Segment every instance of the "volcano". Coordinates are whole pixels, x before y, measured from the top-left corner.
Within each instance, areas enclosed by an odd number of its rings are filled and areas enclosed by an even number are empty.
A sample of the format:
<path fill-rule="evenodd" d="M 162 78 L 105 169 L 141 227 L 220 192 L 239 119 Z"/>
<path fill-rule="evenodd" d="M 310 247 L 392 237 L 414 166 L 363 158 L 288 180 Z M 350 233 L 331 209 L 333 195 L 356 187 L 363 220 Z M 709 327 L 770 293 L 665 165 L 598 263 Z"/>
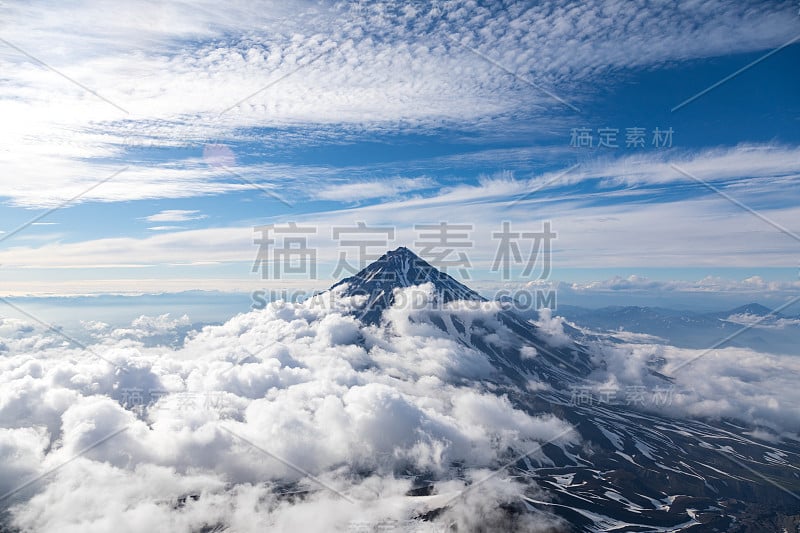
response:
<path fill-rule="evenodd" d="M 394 304 L 398 290 L 425 285 L 430 287 L 430 312 L 424 313 L 422 318 L 459 339 L 462 344 L 485 353 L 508 382 L 523 385 L 531 380 L 543 382 L 562 389 L 588 375 L 593 368 L 590 355 L 581 344 L 574 343 L 568 348 L 550 345 L 531 323 L 504 305 L 495 315 L 496 323 L 490 324 L 481 320 L 472 322 L 469 328 L 456 313 L 448 311 L 447 303 L 462 302 L 473 305 L 488 301 L 473 290 L 437 269 L 404 246 L 385 254 L 356 274 L 337 283 L 330 289 L 345 297 L 362 297 L 365 304 L 354 313 L 363 323 L 376 324 L 381 322 L 384 311 Z M 502 347 L 485 342 L 486 335 L 495 333 L 510 341 Z M 534 353 L 536 357 L 525 356 Z"/>
<path fill-rule="evenodd" d="M 748 435 L 753 429 L 735 421 L 673 418 L 638 408 L 635 402 L 609 402 L 595 396 L 598 384 L 592 380 L 592 371 L 604 365 L 575 329 L 564 328 L 573 338 L 555 343 L 538 325 L 498 302 L 493 318 L 466 322 L 457 311 L 458 303 L 492 303 L 473 290 L 420 258 L 403 246 L 385 254 L 359 272 L 330 288 L 340 297 L 360 297 L 363 303 L 352 312 L 363 324 L 391 326 L 387 311 L 396 303 L 400 291 L 419 286 L 430 294 L 428 306 L 415 312 L 412 320 L 429 323 L 465 346 L 484 354 L 495 371 L 478 385 L 509 398 L 515 407 L 531 414 L 553 414 L 571 423 L 581 435 L 581 446 L 542 444 L 541 453 L 514 458 L 505 466 L 516 478 L 546 490 L 548 498 L 527 498 L 514 512 L 549 512 L 564 518 L 574 531 L 735 531 L 793 530 L 800 522 L 800 443 L 793 441 L 763 442 Z M 418 481 L 422 491 L 435 490 L 421 473 Z M 664 392 L 672 389 L 672 380 L 653 371 L 662 379 Z M 487 343 L 486 338 L 502 339 L 502 343 Z"/>

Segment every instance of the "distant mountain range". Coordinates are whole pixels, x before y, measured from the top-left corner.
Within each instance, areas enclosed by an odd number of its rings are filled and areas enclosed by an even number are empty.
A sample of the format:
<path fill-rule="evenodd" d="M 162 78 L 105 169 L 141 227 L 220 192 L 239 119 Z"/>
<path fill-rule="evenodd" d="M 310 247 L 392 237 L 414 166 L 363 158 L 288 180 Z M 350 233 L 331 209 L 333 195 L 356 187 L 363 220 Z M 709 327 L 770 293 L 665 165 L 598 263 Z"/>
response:
<path fill-rule="evenodd" d="M 547 511 L 567 519 L 573 531 L 782 531 L 794 531 L 800 522 L 800 443 L 792 441 L 777 443 L 755 440 L 742 424 L 725 421 L 674 419 L 646 413 L 626 405 L 589 401 L 576 401 L 575 392 L 587 384 L 586 378 L 596 365 L 577 329 L 572 340 L 555 342 L 524 316 L 509 310 L 499 310 L 493 320 L 466 321 L 451 304 L 456 301 L 483 303 L 485 299 L 403 247 L 389 252 L 360 272 L 331 288 L 342 296 L 363 296 L 363 305 L 353 313 L 366 324 L 377 324 L 391 319 L 386 312 L 404 289 L 426 283 L 433 288 L 430 307 L 413 315 L 457 339 L 462 344 L 484 353 L 496 371 L 479 382 L 470 384 L 509 398 L 516 407 L 532 414 L 551 413 L 571 423 L 581 435 L 582 445 L 544 444 L 539 453 L 511 459 L 508 469 L 516 478 L 546 489 L 547 498 L 532 496 L 507 511 L 512 514 Z M 769 315 L 769 309 L 753 304 L 722 313 L 696 314 L 654 308 L 624 307 L 589 310 L 575 307 L 559 309 L 559 313 L 582 326 L 611 331 L 640 331 L 676 342 L 701 343 L 741 327 L 736 322 Z M 414 494 L 430 494 L 437 482 L 424 472 L 418 472 Z M 487 337 L 502 339 L 502 348 L 486 341 Z M 663 377 L 665 388 L 671 382 Z"/>
<path fill-rule="evenodd" d="M 800 316 L 784 315 L 757 303 L 751 303 L 727 311 L 708 313 L 703 313 L 654 307 L 626 306 L 613 306 L 595 309 L 564 305 L 558 306 L 557 314 L 582 327 L 611 333 L 622 331 L 647 334 L 660 338 L 665 343 L 684 348 L 704 349 L 722 342 L 721 346 L 742 347 L 774 353 L 800 354 Z M 729 339 L 731 335 L 748 325 L 753 326 Z M 534 318 L 531 313 L 527 318 Z"/>

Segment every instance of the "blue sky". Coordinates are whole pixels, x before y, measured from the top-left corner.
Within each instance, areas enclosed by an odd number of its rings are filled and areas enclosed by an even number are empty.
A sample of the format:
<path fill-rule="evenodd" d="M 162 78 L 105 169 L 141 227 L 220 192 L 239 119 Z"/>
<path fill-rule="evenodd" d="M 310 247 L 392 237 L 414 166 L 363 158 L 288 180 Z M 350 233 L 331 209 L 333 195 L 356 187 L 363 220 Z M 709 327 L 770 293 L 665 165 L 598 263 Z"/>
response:
<path fill-rule="evenodd" d="M 517 271 L 510 281 L 489 270 L 498 244 L 491 237 L 505 220 L 521 230 L 538 230 L 546 219 L 556 232 L 550 278 L 579 290 L 627 290 L 729 293 L 784 299 L 799 292 L 800 73 L 800 6 L 795 2 L 679 2 L 668 7 L 653 2 L 375 2 L 178 3 L 154 2 L 135 8 L 101 2 L 0 4 L 0 110 L 2 114 L 0 249 L 5 295 L 155 293 L 189 290 L 247 291 L 268 286 L 328 286 L 339 249 L 330 228 L 364 223 L 396 228 L 388 249 L 403 245 L 419 250 L 416 223 L 470 224 L 470 279 L 475 285 L 529 281 Z M 310 242 L 320 257 L 317 279 L 265 279 L 250 270 L 258 252 L 253 226 L 290 222 L 317 228 Z M 573 146 L 572 131 L 583 127 L 592 133 L 592 148 Z M 616 147 L 596 146 L 603 128 L 617 130 Z M 643 146 L 625 146 L 628 128 L 643 128 Z M 653 146 L 654 129 L 673 131 L 670 144 Z M 73 201 L 10 236 L 17 227 L 77 196 Z"/>

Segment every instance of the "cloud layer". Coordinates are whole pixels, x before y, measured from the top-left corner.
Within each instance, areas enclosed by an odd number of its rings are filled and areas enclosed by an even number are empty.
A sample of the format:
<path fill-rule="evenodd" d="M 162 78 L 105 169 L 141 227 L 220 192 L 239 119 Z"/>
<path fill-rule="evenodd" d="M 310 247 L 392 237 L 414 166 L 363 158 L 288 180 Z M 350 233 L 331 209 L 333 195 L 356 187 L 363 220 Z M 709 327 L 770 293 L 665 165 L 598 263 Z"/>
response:
<path fill-rule="evenodd" d="M 477 523 L 535 531 L 554 525 L 550 516 L 526 516 L 523 523 L 507 524 L 508 516 L 494 512 L 501 503 L 514 501 L 526 489 L 502 472 L 465 494 L 432 522 L 419 522 L 419 517 L 458 496 L 470 480 L 482 479 L 511 455 L 528 452 L 536 442 L 552 441 L 557 445 L 580 444 L 576 431 L 552 414 L 532 415 L 517 408 L 485 380 L 495 371 L 484 356 L 420 319 L 425 310 L 391 308 L 383 325 L 365 327 L 348 314 L 353 302 L 328 295 L 302 304 L 277 303 L 185 335 L 179 333 L 189 318 L 139 317 L 130 327 L 115 329 L 99 321 L 83 324 L 91 349 L 79 350 L 59 336 L 19 320 L 3 319 L 0 370 L 0 456 L 4 457 L 0 487 L 14 523 L 29 530 L 102 531 L 121 522 L 133 532 L 166 525 L 179 532 L 222 524 L 243 532 L 265 527 L 346 530 L 411 520 L 421 531 L 454 523 L 469 528 Z M 796 438 L 800 406 L 793 377 L 800 373 L 797 359 L 730 348 L 707 353 L 639 342 L 635 344 L 594 343 L 592 350 L 603 369 L 591 376 L 594 387 L 605 390 L 664 385 L 650 373 L 653 368 L 675 377 L 674 395 L 656 409 L 668 415 L 739 419 L 757 428 L 756 438 Z M 568 342 L 562 319 L 545 312 L 537 323 L 548 343 Z M 467 324 L 476 319 L 492 320 L 494 305 L 449 308 Z M 437 481 L 431 496 L 410 498 L 405 494 L 422 480 Z M 485 342 L 502 344 L 504 339 L 487 337 Z M 542 384 L 531 383 L 530 395 Z"/>

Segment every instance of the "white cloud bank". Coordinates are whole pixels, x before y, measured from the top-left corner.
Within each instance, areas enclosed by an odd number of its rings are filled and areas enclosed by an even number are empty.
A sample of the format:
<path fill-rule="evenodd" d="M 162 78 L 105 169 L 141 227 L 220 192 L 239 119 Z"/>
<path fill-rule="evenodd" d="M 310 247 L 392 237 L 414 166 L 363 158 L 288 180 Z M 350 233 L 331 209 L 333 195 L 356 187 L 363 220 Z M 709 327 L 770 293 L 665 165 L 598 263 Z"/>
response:
<path fill-rule="evenodd" d="M 800 360 L 797 356 L 765 353 L 745 348 L 687 349 L 653 343 L 645 336 L 636 343 L 596 346 L 596 362 L 605 361 L 606 369 L 597 371 L 591 378 L 595 381 L 594 387 L 599 395 L 613 393 L 617 400 L 626 401 L 626 395 L 639 386 L 650 395 L 662 394 L 658 401 L 642 401 L 640 407 L 654 410 L 669 416 L 684 417 L 703 417 L 718 420 L 722 418 L 737 420 L 769 431 L 762 432 L 775 438 L 800 439 L 800 392 L 796 386 L 800 370 Z M 660 378 L 652 374 L 652 369 L 675 379 L 673 384 L 666 383 Z"/>

